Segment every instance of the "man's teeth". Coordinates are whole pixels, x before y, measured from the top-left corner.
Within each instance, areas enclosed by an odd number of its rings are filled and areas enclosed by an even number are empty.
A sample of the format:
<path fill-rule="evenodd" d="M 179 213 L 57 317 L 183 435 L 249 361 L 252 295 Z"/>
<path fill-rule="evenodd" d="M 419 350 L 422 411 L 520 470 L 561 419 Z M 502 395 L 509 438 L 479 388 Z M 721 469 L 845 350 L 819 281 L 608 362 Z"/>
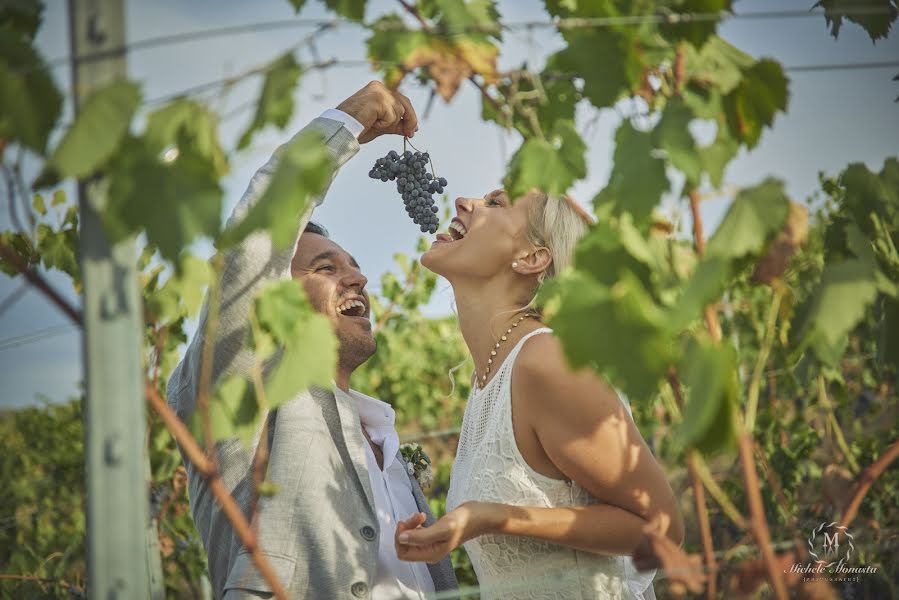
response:
<path fill-rule="evenodd" d="M 357 306 L 362 308 L 364 312 L 365 308 L 364 303 L 359 300 L 351 300 L 335 308 L 338 314 L 341 314 L 352 308 Z"/>
<path fill-rule="evenodd" d="M 452 221 L 449 226 L 448 229 L 456 231 L 462 238 L 467 234 L 467 230 L 462 224 L 457 221 Z"/>

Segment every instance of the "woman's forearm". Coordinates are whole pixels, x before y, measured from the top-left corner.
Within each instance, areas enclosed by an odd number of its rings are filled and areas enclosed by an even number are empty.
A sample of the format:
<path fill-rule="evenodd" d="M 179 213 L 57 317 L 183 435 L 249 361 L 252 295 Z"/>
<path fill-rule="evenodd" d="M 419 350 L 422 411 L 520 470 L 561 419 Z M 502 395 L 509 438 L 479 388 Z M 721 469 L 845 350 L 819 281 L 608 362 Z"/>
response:
<path fill-rule="evenodd" d="M 643 538 L 646 520 L 622 508 L 606 504 L 558 508 L 524 507 L 493 503 L 483 503 L 484 522 L 481 528 L 483 534 L 500 534 L 531 537 L 589 552 L 611 555 L 629 555 Z"/>

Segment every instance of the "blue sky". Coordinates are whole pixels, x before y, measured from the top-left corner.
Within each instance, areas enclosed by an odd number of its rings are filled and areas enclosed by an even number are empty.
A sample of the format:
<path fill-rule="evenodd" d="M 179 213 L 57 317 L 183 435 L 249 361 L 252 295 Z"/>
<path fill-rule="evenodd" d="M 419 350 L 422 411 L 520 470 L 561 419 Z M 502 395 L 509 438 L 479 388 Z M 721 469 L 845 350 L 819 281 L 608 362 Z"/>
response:
<path fill-rule="evenodd" d="M 899 154 L 899 83 L 891 81 L 899 68 L 791 73 L 789 113 L 778 117 L 757 148 L 734 159 L 726 173 L 726 188 L 750 185 L 770 175 L 784 179 L 792 198 L 804 201 L 817 187 L 817 172 L 836 173 L 849 163 L 860 161 L 879 171 L 885 158 Z M 76 394 L 81 377 L 80 336 L 40 294 L 28 291 L 0 317 L 0 408 L 30 404 L 39 394 L 58 402 Z M 392 268 L 394 252 L 413 253 L 419 232 L 408 220 L 389 186 L 368 180 L 367 173 L 373 160 L 399 144 L 383 138 L 369 144 L 342 170 L 315 219 L 325 224 L 334 238 L 356 256 L 375 289 L 382 273 Z M 429 150 L 452 195 L 480 195 L 498 186 L 508 159 L 521 141 L 480 120 L 480 96 L 471 86 L 463 86 L 450 106 L 436 99 L 421 126 L 415 145 Z M 129 76 L 142 84 L 145 99 L 160 97 L 270 61 L 312 30 L 309 26 L 202 40 L 133 52 L 128 57 Z M 899 55 L 899 35 L 874 45 L 859 27 L 845 23 L 838 40 L 832 39 L 821 16 L 778 20 L 728 19 L 719 31 L 725 39 L 756 57 L 772 57 L 787 65 L 833 64 L 895 60 Z M 129 40 L 273 20 L 330 18 L 321 2 L 310 0 L 297 18 L 287 0 L 228 1 L 214 0 L 127 2 L 127 35 Z M 295 116 L 285 131 L 268 130 L 256 137 L 250 149 L 236 156 L 225 182 L 227 212 L 236 203 L 253 173 L 279 144 L 326 108 L 332 107 L 376 75 L 364 66 L 344 66 L 305 75 L 297 91 Z M 573 187 L 574 196 L 587 203 L 607 181 L 610 170 L 614 131 L 620 121 L 615 110 L 604 111 L 595 122 L 585 109 L 579 116 L 579 126 L 588 145 L 588 178 Z M 502 49 L 501 67 L 518 66 L 525 60 L 539 66 L 545 56 L 560 47 L 560 39 L 547 31 L 507 33 Z M 342 25 L 318 38 L 315 49 L 321 58 L 360 60 L 365 58 L 364 31 L 354 25 Z M 37 40 L 45 58 L 56 58 L 69 54 L 65 3 L 50 2 Z M 228 94 L 209 96 L 224 115 L 254 99 L 261 81 L 255 77 L 233 88 Z M 547 19 L 538 0 L 499 0 L 503 20 L 513 22 Z M 791 1 L 743 0 L 735 2 L 735 12 L 810 9 L 814 0 Z M 223 122 L 220 133 L 225 147 L 231 149 L 252 115 L 246 109 Z M 720 220 L 731 196 L 705 201 L 701 207 L 708 231 Z M 444 315 L 451 310 L 452 290 L 442 281 L 427 312 Z M 385 0 L 368 2 L 367 20 L 398 9 L 398 4 Z M 403 88 L 423 116 L 428 94 L 409 84 Z M 0 302 L 20 285 L 0 275 Z M 62 90 L 70 89 L 68 69 L 63 67 L 53 70 Z M 19 344 L 17 337 L 51 329 L 47 337 Z M 64 278 L 51 275 L 50 280 L 73 299 Z M 5 209 L 0 212 L 0 228 L 10 227 Z M 299 53 L 301 60 L 313 61 L 310 48 Z M 207 255 L 209 245 L 199 244 L 196 252 Z M 673 212 L 680 210 L 671 200 L 665 205 Z"/>

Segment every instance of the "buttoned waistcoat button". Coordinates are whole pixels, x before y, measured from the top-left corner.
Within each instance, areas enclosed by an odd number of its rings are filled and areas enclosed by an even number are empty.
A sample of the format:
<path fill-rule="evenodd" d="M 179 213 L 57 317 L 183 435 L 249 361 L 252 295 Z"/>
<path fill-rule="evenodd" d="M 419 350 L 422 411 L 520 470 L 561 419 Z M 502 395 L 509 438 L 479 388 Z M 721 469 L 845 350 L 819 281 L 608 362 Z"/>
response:
<path fill-rule="evenodd" d="M 374 528 L 368 525 L 362 527 L 360 531 L 362 536 L 366 540 L 371 541 L 375 539 L 376 535 L 376 532 Z"/>
<path fill-rule="evenodd" d="M 352 583 L 351 590 L 354 596 L 361 598 L 366 596 L 368 591 L 368 585 L 365 583 L 360 581 L 353 584 Z"/>

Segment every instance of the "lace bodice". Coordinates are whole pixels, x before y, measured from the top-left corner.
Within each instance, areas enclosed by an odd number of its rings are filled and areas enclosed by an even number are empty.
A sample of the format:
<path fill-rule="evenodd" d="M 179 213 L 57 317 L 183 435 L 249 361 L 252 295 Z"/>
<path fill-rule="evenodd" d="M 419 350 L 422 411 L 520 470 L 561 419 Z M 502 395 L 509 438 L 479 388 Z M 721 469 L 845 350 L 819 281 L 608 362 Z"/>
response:
<path fill-rule="evenodd" d="M 553 479 L 534 471 L 521 455 L 514 437 L 511 409 L 511 381 L 514 362 L 525 341 L 534 335 L 552 331 L 542 327 L 526 335 L 518 342 L 490 381 L 480 391 L 474 385 L 465 410 L 457 454 L 453 465 L 446 505 L 448 511 L 467 501 L 494 502 L 521 506 L 558 507 L 590 505 L 600 502 L 577 483 Z M 465 545 L 482 589 L 482 598 L 651 600 L 655 598 L 651 585 L 653 573 L 637 573 L 629 557 L 596 555 L 533 538 L 501 535 L 487 535 L 470 540 Z"/>

